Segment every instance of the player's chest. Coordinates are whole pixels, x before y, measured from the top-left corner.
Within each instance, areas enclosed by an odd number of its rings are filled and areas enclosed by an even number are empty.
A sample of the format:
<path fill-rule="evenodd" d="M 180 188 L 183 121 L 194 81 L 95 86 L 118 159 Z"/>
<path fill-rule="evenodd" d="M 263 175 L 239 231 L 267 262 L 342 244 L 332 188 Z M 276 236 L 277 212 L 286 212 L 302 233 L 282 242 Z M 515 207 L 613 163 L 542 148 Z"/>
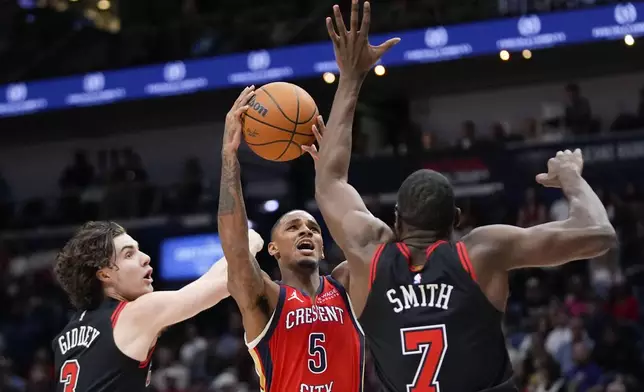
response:
<path fill-rule="evenodd" d="M 280 322 L 285 330 L 290 331 L 322 331 L 340 328 L 351 325 L 351 320 L 348 308 L 340 296 L 329 292 L 329 294 L 324 293 L 314 298 L 303 296 L 297 297 L 293 296 L 293 300 L 287 301 L 284 305 Z"/>

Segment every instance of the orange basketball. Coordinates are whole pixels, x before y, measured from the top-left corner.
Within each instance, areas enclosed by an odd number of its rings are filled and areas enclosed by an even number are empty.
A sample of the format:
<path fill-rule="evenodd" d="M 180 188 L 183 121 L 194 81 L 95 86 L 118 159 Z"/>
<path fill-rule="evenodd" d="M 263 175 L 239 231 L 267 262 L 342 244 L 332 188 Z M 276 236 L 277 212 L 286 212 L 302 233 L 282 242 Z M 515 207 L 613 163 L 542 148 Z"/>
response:
<path fill-rule="evenodd" d="M 243 117 L 243 131 L 246 142 L 253 151 L 262 158 L 273 161 L 289 161 L 302 156 L 301 146 L 314 144 L 315 138 L 311 130 L 318 113 L 318 109 L 313 99 L 305 90 L 294 84 L 282 82 L 275 82 L 263 86 L 256 90 L 256 94 L 249 103 L 249 108 Z"/>

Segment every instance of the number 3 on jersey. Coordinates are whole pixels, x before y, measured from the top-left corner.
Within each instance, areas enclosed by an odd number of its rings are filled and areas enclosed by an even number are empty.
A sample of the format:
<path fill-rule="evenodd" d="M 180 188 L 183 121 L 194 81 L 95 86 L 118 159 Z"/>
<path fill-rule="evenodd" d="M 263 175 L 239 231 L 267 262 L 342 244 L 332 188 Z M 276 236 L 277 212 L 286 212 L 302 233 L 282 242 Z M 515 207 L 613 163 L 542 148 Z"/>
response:
<path fill-rule="evenodd" d="M 324 333 L 311 333 L 309 337 L 309 356 L 313 358 L 308 359 L 308 367 L 311 372 L 315 374 L 321 374 L 326 370 L 327 366 L 327 358 L 326 351 L 322 345 L 325 341 L 325 337 Z"/>
<path fill-rule="evenodd" d="M 61 368 L 59 382 L 64 384 L 64 392 L 76 392 L 76 388 L 78 380 L 78 376 L 80 368 L 80 366 L 77 360 L 67 360 Z"/>
<path fill-rule="evenodd" d="M 438 325 L 408 328 L 404 328 L 400 330 L 403 355 L 421 355 L 420 363 L 416 372 L 413 382 L 407 385 L 407 392 L 440 392 L 440 388 L 438 380 L 440 369 L 447 347 L 446 330 L 444 324 Z"/>

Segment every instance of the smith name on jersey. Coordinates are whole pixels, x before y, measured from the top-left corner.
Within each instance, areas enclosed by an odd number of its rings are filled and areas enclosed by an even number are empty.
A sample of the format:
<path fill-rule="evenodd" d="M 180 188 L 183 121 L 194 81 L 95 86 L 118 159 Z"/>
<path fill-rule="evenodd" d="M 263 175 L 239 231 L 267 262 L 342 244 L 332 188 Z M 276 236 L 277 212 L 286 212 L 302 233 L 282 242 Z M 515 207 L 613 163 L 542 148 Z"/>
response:
<path fill-rule="evenodd" d="M 499 392 L 516 391 L 511 382 L 512 372 L 501 327 L 503 313 L 491 304 L 479 286 L 464 244 L 439 241 L 426 249 L 426 263 L 421 266 L 412 266 L 410 249 L 403 243 L 381 244 L 374 256 L 371 267 L 371 289 L 360 320 L 367 337 L 378 375 L 388 392 Z"/>

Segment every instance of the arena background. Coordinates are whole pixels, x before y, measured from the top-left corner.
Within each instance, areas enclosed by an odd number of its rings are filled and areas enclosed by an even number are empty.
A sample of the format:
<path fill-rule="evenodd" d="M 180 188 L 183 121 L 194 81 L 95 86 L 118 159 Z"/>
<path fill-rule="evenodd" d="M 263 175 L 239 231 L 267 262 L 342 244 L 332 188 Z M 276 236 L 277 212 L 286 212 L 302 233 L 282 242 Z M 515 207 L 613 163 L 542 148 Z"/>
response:
<path fill-rule="evenodd" d="M 619 246 L 604 257 L 556 268 L 515 271 L 511 279 L 511 293 L 504 325 L 520 391 L 616 392 L 644 390 L 642 331 L 644 236 L 644 53 L 638 36 L 644 34 L 644 3 L 585 0 L 392 0 L 373 2 L 373 34 L 404 31 L 402 48 L 384 57 L 378 75 L 370 73 L 361 95 L 356 122 L 350 181 L 363 194 L 372 212 L 391 223 L 396 189 L 405 175 L 422 166 L 442 171 L 453 181 L 465 219 L 455 237 L 483 224 L 506 223 L 525 227 L 566 217 L 567 207 L 560 191 L 538 188 L 532 179 L 558 149 L 580 147 L 586 156 L 585 176 L 600 195 L 620 236 Z M 334 2 L 278 2 L 174 0 L 6 0 L 0 7 L 0 391 L 52 391 L 56 382 L 49 342 L 66 322 L 71 307 L 51 276 L 51 265 L 56 252 L 82 221 L 112 218 L 125 226 L 153 259 L 156 289 L 182 287 L 221 256 L 215 217 L 220 166 L 219 155 L 224 115 L 245 83 L 260 85 L 277 79 L 293 81 L 311 93 L 324 116 L 328 115 L 335 88 L 332 50 L 326 42 L 324 21 Z M 155 354 L 152 387 L 158 392 L 258 390 L 257 380 L 243 342 L 239 314 L 232 299 L 164 333 Z M 266 239 L 277 216 L 291 208 L 305 208 L 321 219 L 313 201 L 313 167 L 310 157 L 279 164 L 262 161 L 245 147 L 240 155 L 249 220 Z M 344 259 L 327 233 L 325 272 Z M 264 269 L 279 279 L 275 261 L 264 251 L 258 256 Z M 161 87 L 134 92 L 145 76 Z M 365 391 L 380 391 L 371 369 L 366 381 Z M 305 68 L 308 55 L 322 60 Z"/>

